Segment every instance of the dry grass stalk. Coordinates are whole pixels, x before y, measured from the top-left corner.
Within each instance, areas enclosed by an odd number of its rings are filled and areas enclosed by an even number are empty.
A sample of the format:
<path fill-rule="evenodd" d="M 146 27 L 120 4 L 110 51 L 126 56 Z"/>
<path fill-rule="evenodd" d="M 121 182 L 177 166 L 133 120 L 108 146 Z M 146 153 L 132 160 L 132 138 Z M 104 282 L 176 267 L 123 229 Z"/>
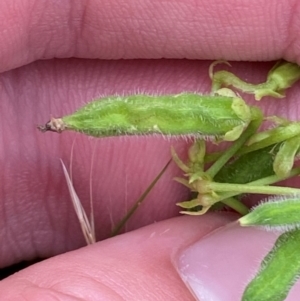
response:
<path fill-rule="evenodd" d="M 78 196 L 74 188 L 72 181 L 66 168 L 62 160 L 61 161 L 61 162 L 68 187 L 72 202 L 79 221 L 83 234 L 87 244 L 92 244 L 96 242 L 95 230 L 93 214 L 93 210 L 91 206 L 91 219 L 89 220 L 84 209 Z"/>

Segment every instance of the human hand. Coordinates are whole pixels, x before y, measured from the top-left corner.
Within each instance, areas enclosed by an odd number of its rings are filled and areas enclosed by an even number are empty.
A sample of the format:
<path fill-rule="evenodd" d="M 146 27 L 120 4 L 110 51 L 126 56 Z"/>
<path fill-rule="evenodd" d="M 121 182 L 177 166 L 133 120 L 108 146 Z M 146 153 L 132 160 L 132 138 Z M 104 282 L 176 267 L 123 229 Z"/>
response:
<path fill-rule="evenodd" d="M 83 59 L 152 59 L 169 58 L 246 60 L 255 61 L 283 58 L 300 63 L 298 57 L 297 22 L 295 9 L 289 8 L 289 2 L 273 4 L 256 1 L 244 7 L 233 2 L 207 1 L 200 6 L 186 1 L 127 3 L 89 1 L 85 3 L 46 2 L 20 1 L 0 3 L 2 46 L 0 52 L 2 121 L 1 168 L 2 172 L 1 221 L 1 267 L 38 257 L 45 258 L 68 252 L 33 266 L 0 282 L 0 300 L 44 300 L 53 296 L 60 300 L 82 299 L 87 300 L 194 300 L 181 281 L 175 267 L 179 269 L 177 255 L 188 245 L 197 241 L 196 247 L 201 249 L 202 236 L 234 219 L 235 215 L 216 214 L 198 218 L 181 217 L 172 219 L 178 211 L 174 204 L 187 198 L 187 191 L 170 179 L 179 173 L 175 165 L 171 166 L 126 227 L 127 234 L 108 240 L 112 226 L 118 222 L 170 158 L 170 144 L 183 153 L 188 148 L 185 141 L 169 141 L 154 137 L 112 138 L 93 140 L 77 134 L 40 134 L 34 126 L 43 122 L 52 114 L 58 115 L 68 113 L 98 95 L 125 94 L 141 91 L 151 93 L 178 93 L 182 91 L 209 92 L 210 84 L 207 74 L 209 62 L 180 60 L 145 60 L 111 61 Z M 93 165 L 92 182 L 97 238 L 102 241 L 92 246 L 69 252 L 85 245 L 74 213 L 59 160 L 70 163 L 72 145 L 75 140 L 72 162 L 74 185 L 85 207 L 89 202 L 90 169 Z M 289 91 L 286 100 L 270 100 L 261 103 L 269 113 L 297 119 L 297 97 L 300 93 L 299 85 Z M 230 245 L 229 255 L 223 252 L 220 261 L 241 254 L 248 259 L 253 250 L 249 248 L 242 251 L 238 247 L 243 234 L 231 236 L 225 230 L 217 244 L 210 243 L 211 260 L 216 261 L 216 254 L 211 251 Z M 233 292 L 227 287 L 232 279 L 252 276 L 254 269 L 249 260 L 245 266 L 232 269 L 226 283 L 221 283 L 229 266 L 223 267 L 221 279 L 211 282 L 219 287 L 206 286 L 209 293 Z M 272 63 L 256 64 L 236 63 L 232 71 L 251 80 L 261 81 Z M 274 236 L 268 233 L 254 232 L 259 239 L 252 247 L 256 249 L 261 245 L 259 257 L 252 258 L 258 264 Z M 160 220 L 166 220 L 131 233 L 130 231 Z M 233 283 L 237 291 L 246 283 Z"/>

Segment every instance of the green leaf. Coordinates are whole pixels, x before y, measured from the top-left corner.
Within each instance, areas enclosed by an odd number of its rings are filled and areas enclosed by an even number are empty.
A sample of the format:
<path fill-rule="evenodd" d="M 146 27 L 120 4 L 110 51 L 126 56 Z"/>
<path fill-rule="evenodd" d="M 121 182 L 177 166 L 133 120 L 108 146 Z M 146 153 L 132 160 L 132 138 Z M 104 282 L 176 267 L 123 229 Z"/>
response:
<path fill-rule="evenodd" d="M 216 182 L 244 184 L 250 182 L 273 175 L 274 174 L 273 167 L 274 153 L 275 155 L 279 147 L 270 146 L 265 148 L 254 151 L 240 156 L 223 167 L 215 177 L 214 179 Z"/>
<path fill-rule="evenodd" d="M 285 300 L 290 290 L 299 277 L 300 275 L 300 254 L 299 250 L 300 240 L 300 230 L 297 230 L 289 232 L 280 235 L 272 249 L 264 259 L 258 272 L 254 279 L 249 283 L 244 292 L 242 299 L 242 301 L 280 301 Z"/>

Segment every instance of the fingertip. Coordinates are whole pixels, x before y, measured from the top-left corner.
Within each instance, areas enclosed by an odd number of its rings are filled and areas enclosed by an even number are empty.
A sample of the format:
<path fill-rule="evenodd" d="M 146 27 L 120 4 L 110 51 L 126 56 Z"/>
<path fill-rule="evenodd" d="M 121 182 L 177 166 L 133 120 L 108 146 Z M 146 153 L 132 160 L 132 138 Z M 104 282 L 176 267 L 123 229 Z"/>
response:
<path fill-rule="evenodd" d="M 236 216 L 229 214 L 209 214 L 201 219 L 190 217 L 179 217 L 154 224 L 129 233 L 112 238 L 90 246 L 49 259 L 11 276 L 0 283 L 0 299 L 5 301 L 26 298 L 32 301 L 50 298 L 49 296 L 55 297 L 59 300 L 75 300 L 79 299 L 92 300 L 193 300 L 193 298 L 181 280 L 173 265 L 172 259 L 178 250 L 199 239 L 204 235 L 217 228 L 233 220 Z"/>

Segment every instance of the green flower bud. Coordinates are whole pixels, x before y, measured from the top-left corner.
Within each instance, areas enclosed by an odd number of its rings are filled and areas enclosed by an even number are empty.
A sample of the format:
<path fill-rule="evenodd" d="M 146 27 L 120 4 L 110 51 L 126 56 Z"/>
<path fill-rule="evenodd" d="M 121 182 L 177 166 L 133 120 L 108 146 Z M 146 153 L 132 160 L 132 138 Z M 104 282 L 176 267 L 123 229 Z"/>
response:
<path fill-rule="evenodd" d="M 296 136 L 292 138 L 285 141 L 281 144 L 280 148 L 275 157 L 273 165 L 274 170 L 276 175 L 283 177 L 289 174 L 289 173 L 292 169 L 294 165 L 295 157 L 300 147 L 300 136 Z"/>

